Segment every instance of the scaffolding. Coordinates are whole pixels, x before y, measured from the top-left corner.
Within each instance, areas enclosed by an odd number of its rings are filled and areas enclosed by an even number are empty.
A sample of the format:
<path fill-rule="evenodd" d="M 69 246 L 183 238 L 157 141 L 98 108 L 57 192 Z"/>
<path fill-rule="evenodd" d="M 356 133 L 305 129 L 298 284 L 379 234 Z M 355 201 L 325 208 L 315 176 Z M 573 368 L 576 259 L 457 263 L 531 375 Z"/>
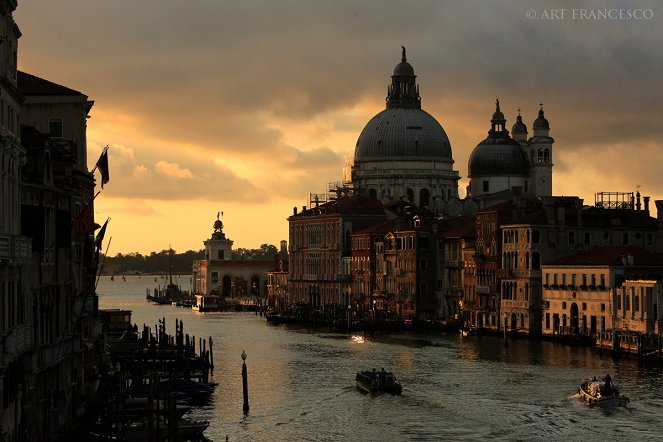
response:
<path fill-rule="evenodd" d="M 633 192 L 599 192 L 595 194 L 595 208 L 612 209 L 633 210 L 635 207 L 635 196 Z"/>

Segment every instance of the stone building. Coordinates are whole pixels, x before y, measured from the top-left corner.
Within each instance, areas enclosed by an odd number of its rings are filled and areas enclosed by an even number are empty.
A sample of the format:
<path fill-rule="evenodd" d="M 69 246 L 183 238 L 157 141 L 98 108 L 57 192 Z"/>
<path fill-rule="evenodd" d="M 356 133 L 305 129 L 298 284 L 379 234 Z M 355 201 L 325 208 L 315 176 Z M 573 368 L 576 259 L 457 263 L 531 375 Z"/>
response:
<path fill-rule="evenodd" d="M 193 261 L 192 292 L 199 295 L 215 295 L 223 297 L 227 303 L 237 303 L 242 299 L 262 303 L 267 300 L 268 290 L 268 272 L 276 270 L 276 263 L 274 259 L 249 259 L 243 260 L 233 259 L 232 242 L 223 231 L 224 224 L 218 215 L 213 225 L 211 237 L 203 242 L 205 247 L 205 259 Z"/>
<path fill-rule="evenodd" d="M 2 342 L 0 354 L 1 405 L 0 426 L 4 437 L 10 440 L 50 440 L 62 437 L 73 428 L 86 410 L 86 403 L 95 392 L 98 379 L 101 328 L 94 285 L 97 263 L 95 259 L 94 235 L 95 229 L 93 203 L 95 181 L 87 166 L 86 124 L 92 103 L 85 94 L 27 73 L 16 71 L 17 39 L 20 34 L 10 15 L 17 3 L 2 1 L 1 6 L 4 41 L 0 48 L 6 69 L 2 73 L 0 108 L 2 145 L 0 149 L 2 209 L 0 215 L 0 291 Z"/>
<path fill-rule="evenodd" d="M 639 246 L 611 246 L 607 247 L 596 247 L 543 265 L 542 326 L 542 335 L 564 335 L 596 337 L 597 332 L 612 330 L 654 331 L 658 315 L 656 303 L 657 298 L 653 289 L 657 283 L 634 282 L 643 276 L 663 275 L 663 255 L 648 252 Z"/>
<path fill-rule="evenodd" d="M 384 221 L 386 215 L 381 203 L 377 199 L 357 196 L 341 196 L 307 209 L 305 205 L 300 213 L 295 207 L 293 215 L 288 218 L 290 230 L 288 292 L 292 302 L 304 308 L 331 312 L 359 302 L 353 295 L 350 282 L 351 272 L 351 236 L 355 232 Z"/>

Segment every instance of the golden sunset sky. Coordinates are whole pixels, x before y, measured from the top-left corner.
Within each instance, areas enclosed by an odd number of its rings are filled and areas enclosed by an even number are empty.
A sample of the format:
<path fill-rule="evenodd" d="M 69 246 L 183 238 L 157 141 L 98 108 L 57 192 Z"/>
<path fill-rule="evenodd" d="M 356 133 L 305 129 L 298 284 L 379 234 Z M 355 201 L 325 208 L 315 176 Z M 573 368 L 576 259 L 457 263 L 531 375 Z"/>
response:
<path fill-rule="evenodd" d="M 530 131 L 542 100 L 554 142 L 553 194 L 579 196 L 591 205 L 598 191 L 639 191 L 656 199 L 663 199 L 663 86 L 663 10 L 658 2 L 589 1 L 577 6 L 595 12 L 612 8 L 644 9 L 648 18 L 582 19 L 568 1 L 485 1 L 227 0 L 69 0 L 65 2 L 20 0 L 14 18 L 23 34 L 19 42 L 19 69 L 79 91 L 95 101 L 88 124 L 89 168 L 93 166 L 103 147 L 109 145 L 110 181 L 94 203 L 98 223 L 111 216 L 106 238 L 113 237 L 108 254 L 159 251 L 170 245 L 179 252 L 202 248 L 218 211 L 223 211 L 224 230 L 237 247 L 252 248 L 289 239 L 287 219 L 294 206 L 304 206 L 307 192 L 324 193 L 328 182 L 341 180 L 344 163 L 353 156 L 358 135 L 371 117 L 384 109 L 387 87 L 404 45 L 420 86 L 423 108 L 441 122 L 451 141 L 456 168 L 462 177 L 459 193 L 464 198 L 469 153 L 486 135 L 497 97 L 510 129 L 519 108 Z"/>

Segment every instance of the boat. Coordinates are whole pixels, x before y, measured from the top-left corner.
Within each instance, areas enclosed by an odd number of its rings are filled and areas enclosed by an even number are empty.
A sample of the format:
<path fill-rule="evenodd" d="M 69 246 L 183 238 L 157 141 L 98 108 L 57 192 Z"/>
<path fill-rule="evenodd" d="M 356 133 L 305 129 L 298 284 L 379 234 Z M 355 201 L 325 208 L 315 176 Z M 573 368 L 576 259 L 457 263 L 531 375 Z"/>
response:
<path fill-rule="evenodd" d="M 214 295 L 195 295 L 195 300 L 191 307 L 193 311 L 204 312 L 210 312 L 219 311 L 223 310 L 223 301 L 221 297 Z"/>
<path fill-rule="evenodd" d="M 591 406 L 626 406 L 630 401 L 628 397 L 620 393 L 617 385 L 613 383 L 609 375 L 601 380 L 594 377 L 593 379 L 584 381 L 578 389 L 578 393 L 583 402 L 587 403 Z"/>
<path fill-rule="evenodd" d="M 369 370 L 357 372 L 356 379 L 357 388 L 364 393 L 375 395 L 385 392 L 394 395 L 400 395 L 402 391 L 402 386 L 396 378 L 391 372 L 387 372 L 383 369 L 379 372 L 374 369 L 373 370 Z"/>

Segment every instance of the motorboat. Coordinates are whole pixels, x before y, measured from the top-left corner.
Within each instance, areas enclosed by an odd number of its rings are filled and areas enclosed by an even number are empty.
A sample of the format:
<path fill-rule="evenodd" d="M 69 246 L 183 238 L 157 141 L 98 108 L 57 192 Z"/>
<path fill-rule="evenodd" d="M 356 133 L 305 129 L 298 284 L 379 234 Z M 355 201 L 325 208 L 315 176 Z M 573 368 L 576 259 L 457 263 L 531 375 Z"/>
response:
<path fill-rule="evenodd" d="M 374 370 L 369 370 L 357 372 L 356 377 L 356 384 L 358 389 L 363 392 L 368 394 L 375 395 L 385 392 L 394 395 L 400 395 L 402 391 L 402 386 L 396 378 L 393 373 L 384 370 L 378 371 Z"/>
<path fill-rule="evenodd" d="M 578 393 L 583 402 L 587 403 L 591 406 L 626 406 L 630 401 L 628 397 L 620 393 L 617 385 L 611 379 L 609 375 L 602 379 L 594 378 L 583 382 L 578 389 Z"/>

